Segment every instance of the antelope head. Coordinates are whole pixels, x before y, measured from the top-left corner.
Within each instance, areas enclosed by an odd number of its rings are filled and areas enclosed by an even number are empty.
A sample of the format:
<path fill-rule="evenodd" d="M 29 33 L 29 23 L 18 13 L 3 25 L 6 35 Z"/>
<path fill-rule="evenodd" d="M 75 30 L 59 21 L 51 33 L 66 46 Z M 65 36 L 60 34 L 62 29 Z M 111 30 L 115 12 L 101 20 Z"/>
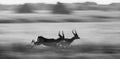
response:
<path fill-rule="evenodd" d="M 77 33 L 75 29 L 75 31 L 74 33 L 72 29 L 72 32 L 74 36 L 73 38 L 76 39 L 80 39 L 80 38 Z"/>

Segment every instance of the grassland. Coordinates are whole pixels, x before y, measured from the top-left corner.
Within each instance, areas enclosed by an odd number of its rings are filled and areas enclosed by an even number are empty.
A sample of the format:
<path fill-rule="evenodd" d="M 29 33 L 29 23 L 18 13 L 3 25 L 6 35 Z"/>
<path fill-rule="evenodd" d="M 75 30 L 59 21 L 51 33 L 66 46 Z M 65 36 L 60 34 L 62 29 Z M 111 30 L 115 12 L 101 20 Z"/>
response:
<path fill-rule="evenodd" d="M 75 23 L 4 23 L 0 24 L 0 45 L 0 58 L 3 59 L 39 59 L 50 59 L 48 58 L 57 59 L 93 59 L 119 59 L 120 53 L 119 49 L 120 47 L 120 43 L 119 39 L 120 39 L 119 35 L 120 29 L 120 23 L 118 22 L 86 22 L 82 23 L 79 22 Z M 76 40 L 72 43 L 72 47 L 70 48 L 64 49 L 43 47 L 41 46 L 35 47 L 31 49 L 32 48 L 28 48 L 31 46 L 31 40 L 36 39 L 37 36 L 40 35 L 49 38 L 56 38 L 58 37 L 57 33 L 58 35 L 59 30 L 63 30 L 65 33 L 65 37 L 69 38 L 73 36 L 72 32 L 71 31 L 73 30 L 76 29 L 78 33 L 78 35 L 82 38 L 77 40 Z M 110 49 L 113 48 L 115 49 Z M 104 46 L 105 45 L 107 46 Z"/>
<path fill-rule="evenodd" d="M 68 15 L 52 14 L 48 12 L 43 12 L 28 14 L 19 14 L 8 11 L 2 11 L 0 14 L 0 55 L 0 59 L 119 59 L 120 57 L 120 25 L 119 18 L 120 12 L 118 11 L 110 11 L 106 12 L 100 11 L 77 11 L 72 14 Z M 71 43 L 72 47 L 64 49 L 62 48 L 45 47 L 41 46 L 35 47 L 31 49 L 32 48 L 28 48 L 31 46 L 31 40 L 36 39 L 38 35 L 40 35 L 49 38 L 57 38 L 58 36 L 58 32 L 63 30 L 65 34 L 65 37 L 69 38 L 73 36 L 72 32 L 71 31 L 76 29 L 78 33 L 78 35 L 82 38 L 77 40 L 75 40 L 72 44 Z M 38 23 L 33 23 L 33 22 L 37 22 Z M 50 22 L 52 23 L 47 23 Z M 72 23 L 75 22 L 77 23 Z"/>
<path fill-rule="evenodd" d="M 51 48 L 53 47 L 49 48 L 41 47 L 42 48 L 35 47 L 37 48 L 32 48 L 32 49 L 27 46 L 28 45 L 22 44 L 17 44 L 19 43 L 15 44 L 14 44 L 10 46 L 10 45 L 5 46 L 3 45 L 0 46 L 1 47 L 0 50 L 0 58 L 3 59 L 50 59 L 48 58 L 57 59 L 119 59 L 120 57 L 120 52 L 119 50 L 113 51 L 115 50 L 111 50 L 110 53 L 107 48 L 107 51 L 105 47 L 105 49 L 99 49 L 97 48 L 101 48 L 104 46 L 99 47 L 101 46 L 95 45 L 86 45 L 72 46 L 74 47 L 64 49 L 60 48 Z"/>

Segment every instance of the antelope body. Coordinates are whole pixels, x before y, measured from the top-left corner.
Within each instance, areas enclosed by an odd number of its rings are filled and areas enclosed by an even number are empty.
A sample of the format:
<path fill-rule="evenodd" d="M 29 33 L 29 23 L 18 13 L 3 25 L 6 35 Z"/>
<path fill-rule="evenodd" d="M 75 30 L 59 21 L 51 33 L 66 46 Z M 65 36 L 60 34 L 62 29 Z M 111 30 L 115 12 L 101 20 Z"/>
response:
<path fill-rule="evenodd" d="M 52 44 L 54 44 L 54 46 L 57 46 L 57 43 L 63 40 L 64 40 L 64 35 L 62 31 L 62 33 L 63 35 L 60 34 L 60 31 L 58 35 L 60 37 L 56 39 L 52 38 L 49 39 L 42 36 L 38 36 L 37 41 L 33 40 L 32 39 L 32 43 L 34 43 L 34 45 L 41 45 L 42 44 L 48 46 Z"/>
<path fill-rule="evenodd" d="M 32 42 L 33 43 L 35 44 L 33 45 L 41 45 L 42 44 L 47 46 L 51 45 L 56 46 L 65 46 L 63 45 L 67 46 L 65 45 L 69 46 L 75 39 L 80 39 L 80 38 L 75 30 L 75 32 L 72 31 L 72 33 L 75 35 L 71 38 L 65 38 L 63 31 L 62 32 L 62 36 L 59 31 L 58 37 L 59 36 L 60 37 L 56 39 L 52 38 L 49 39 L 42 36 L 38 36 L 36 43 L 33 39 Z"/>

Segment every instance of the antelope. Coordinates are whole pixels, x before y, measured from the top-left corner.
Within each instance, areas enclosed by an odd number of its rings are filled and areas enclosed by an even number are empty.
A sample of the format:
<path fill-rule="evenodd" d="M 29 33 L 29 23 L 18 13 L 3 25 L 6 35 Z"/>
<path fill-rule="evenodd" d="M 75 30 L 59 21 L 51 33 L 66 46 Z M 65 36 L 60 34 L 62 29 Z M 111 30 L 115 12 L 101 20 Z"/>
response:
<path fill-rule="evenodd" d="M 75 29 L 75 32 L 72 31 L 73 34 L 75 35 L 72 38 L 65 38 L 63 31 L 62 31 L 62 36 L 59 31 L 59 33 L 58 36 L 60 37 L 56 39 L 53 39 L 53 38 L 52 39 L 49 39 L 42 36 L 38 36 L 36 43 L 34 40 L 32 40 L 32 43 L 34 43 L 34 45 L 41 45 L 42 43 L 43 45 L 50 46 L 51 45 L 52 46 L 53 45 L 54 46 L 66 47 L 66 46 L 69 46 L 75 39 L 80 39 L 80 37 L 78 35 Z M 53 44 L 51 45 L 51 44 Z"/>
<path fill-rule="evenodd" d="M 35 44 L 31 47 L 33 47 L 35 45 L 36 46 L 37 45 L 41 45 L 42 44 L 48 46 L 51 44 L 55 44 L 53 45 L 57 46 L 57 43 L 63 40 L 64 40 L 64 35 L 62 30 L 62 35 L 60 34 L 60 30 L 58 36 L 60 37 L 56 39 L 52 38 L 49 39 L 42 36 L 38 36 L 36 43 L 35 40 L 32 40 L 32 42 L 30 42 Z"/>
<path fill-rule="evenodd" d="M 77 33 L 75 29 L 75 31 L 74 33 L 72 29 L 72 32 L 74 36 L 71 38 L 63 38 L 65 39 L 58 43 L 61 44 L 62 44 L 63 47 L 69 46 L 75 39 L 80 39 L 80 38 Z M 63 34 L 64 34 L 64 33 L 63 32 Z"/>

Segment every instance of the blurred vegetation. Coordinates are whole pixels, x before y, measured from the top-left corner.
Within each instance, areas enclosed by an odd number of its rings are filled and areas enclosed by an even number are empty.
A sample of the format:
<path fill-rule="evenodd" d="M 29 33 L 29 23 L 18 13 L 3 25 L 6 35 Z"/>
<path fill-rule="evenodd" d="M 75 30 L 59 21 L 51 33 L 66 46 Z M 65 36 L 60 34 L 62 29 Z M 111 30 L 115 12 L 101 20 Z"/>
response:
<path fill-rule="evenodd" d="M 33 13 L 33 7 L 29 4 L 25 3 L 25 4 L 18 6 L 18 8 L 16 10 L 17 13 Z"/>
<path fill-rule="evenodd" d="M 59 14 L 70 14 L 71 13 L 70 10 L 68 10 L 64 4 L 59 2 L 56 2 L 58 3 L 54 6 L 52 11 L 54 12 L 52 13 Z"/>
<path fill-rule="evenodd" d="M 120 19 L 119 15 L 120 13 L 119 14 L 120 6 L 119 8 L 120 4 L 120 3 L 112 3 L 108 5 L 104 5 L 98 4 L 94 2 L 90 2 L 78 3 L 80 2 L 76 3 L 64 3 L 58 2 L 57 4 L 53 4 L 37 3 L 26 3 L 21 5 L 17 4 L 19 5 L 2 5 L 1 3 L 0 8 L 0 10 L 2 10 L 0 14 L 1 15 L 0 18 L 0 23 L 25 23 L 42 22 L 53 22 L 51 23 L 56 22 L 103 22 L 116 21 L 120 21 L 119 19 Z M 17 13 L 14 13 L 15 12 Z"/>
<path fill-rule="evenodd" d="M 120 6 L 119 8 L 120 4 L 120 3 L 112 3 L 107 5 L 99 4 L 95 3 L 97 2 L 86 2 L 82 3 L 78 2 L 76 3 L 57 3 L 57 6 L 56 4 L 52 4 L 38 3 L 26 3 L 21 6 L 26 6 L 28 7 L 25 9 L 30 8 L 27 6 L 30 5 L 34 6 L 34 11 L 35 10 L 53 10 L 51 9 L 55 6 L 56 9 L 58 5 L 58 9 L 59 7 L 62 9 L 64 7 L 60 7 L 61 4 L 61 6 L 64 4 L 65 7 L 72 10 L 98 10 L 105 11 L 116 10 L 120 10 Z M 20 6 L 22 5 L 6 5 L 0 4 L 0 10 L 13 10 L 18 7 L 21 8 L 25 8 Z M 33 7 L 29 6 L 32 8 L 33 8 Z M 27 5 L 26 5 L 26 4 L 27 4 Z"/>

